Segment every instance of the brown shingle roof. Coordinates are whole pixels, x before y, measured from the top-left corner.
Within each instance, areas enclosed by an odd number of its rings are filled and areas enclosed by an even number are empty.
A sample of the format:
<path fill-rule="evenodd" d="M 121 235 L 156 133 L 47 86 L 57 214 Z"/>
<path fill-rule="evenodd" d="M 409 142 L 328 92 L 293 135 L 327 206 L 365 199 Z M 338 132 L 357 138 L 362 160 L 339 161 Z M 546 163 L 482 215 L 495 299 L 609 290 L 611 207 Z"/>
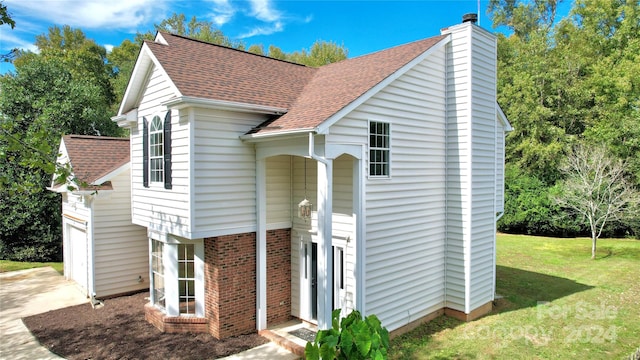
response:
<path fill-rule="evenodd" d="M 121 138 L 94 136 L 76 135 L 67 135 L 63 137 L 64 144 L 67 152 L 74 176 L 79 180 L 88 184 L 92 183 L 130 161 L 129 142 L 129 138 Z"/>
<path fill-rule="evenodd" d="M 433 37 L 317 68 L 312 68 L 166 33 L 160 33 L 169 45 L 151 42 L 146 43 L 183 96 L 245 103 L 289 109 L 286 114 L 278 118 L 272 119 L 255 129 L 251 133 L 276 132 L 316 127 L 385 79 L 442 40 L 445 36 Z"/>
<path fill-rule="evenodd" d="M 284 108 L 290 108 L 304 86 L 312 77 L 315 69 L 246 52 L 166 33 L 160 33 L 169 45 L 151 42 L 146 43 L 183 96 L 229 101 Z"/>

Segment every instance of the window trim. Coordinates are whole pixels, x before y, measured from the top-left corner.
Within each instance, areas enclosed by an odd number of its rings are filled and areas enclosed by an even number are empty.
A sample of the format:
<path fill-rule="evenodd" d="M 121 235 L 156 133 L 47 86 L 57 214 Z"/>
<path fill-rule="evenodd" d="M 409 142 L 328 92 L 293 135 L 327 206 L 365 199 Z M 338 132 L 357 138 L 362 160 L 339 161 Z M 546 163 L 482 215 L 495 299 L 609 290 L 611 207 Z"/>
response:
<path fill-rule="evenodd" d="M 368 148 L 368 153 L 367 164 L 368 168 L 367 177 L 371 179 L 387 179 L 391 178 L 392 150 L 392 140 L 391 142 L 392 134 L 391 123 L 387 121 L 369 120 L 367 130 L 368 128 L 368 140 L 367 144 Z M 386 174 L 372 174 L 372 150 L 386 152 L 387 157 L 386 166 Z M 379 136 L 386 136 L 387 140 L 387 147 L 376 147 L 372 146 L 371 137 L 372 135 Z M 385 134 L 372 133 L 371 128 L 372 124 L 381 124 L 386 125 L 387 133 Z M 380 163 L 384 165 L 384 162 Z"/>
<path fill-rule="evenodd" d="M 165 144 L 164 133 L 164 123 L 159 115 L 155 115 L 151 120 L 149 124 L 148 137 L 148 148 L 149 153 L 148 157 L 149 167 L 149 183 L 152 184 L 164 183 L 165 175 L 164 148 L 165 150 L 164 142 Z"/>
<path fill-rule="evenodd" d="M 153 240 L 163 244 L 164 275 L 165 307 L 157 306 L 154 291 L 155 285 L 153 281 L 150 282 L 150 293 L 151 297 L 150 302 L 168 316 L 191 317 L 203 318 L 205 314 L 204 254 L 204 239 L 199 239 L 191 240 L 164 233 L 153 231 L 149 231 L 149 268 L 150 276 L 153 276 L 153 260 L 151 252 L 153 248 Z M 180 302 L 178 249 L 181 244 L 194 246 L 194 279 L 194 293 L 195 299 L 194 308 L 194 312 L 190 314 L 184 313 L 180 313 Z"/>

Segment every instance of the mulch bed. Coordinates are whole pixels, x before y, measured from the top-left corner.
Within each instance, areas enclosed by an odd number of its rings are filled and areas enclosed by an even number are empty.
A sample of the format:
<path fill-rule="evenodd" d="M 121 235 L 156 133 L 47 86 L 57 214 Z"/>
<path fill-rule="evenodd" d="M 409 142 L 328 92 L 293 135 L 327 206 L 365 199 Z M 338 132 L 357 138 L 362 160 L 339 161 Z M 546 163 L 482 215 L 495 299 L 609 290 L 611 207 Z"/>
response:
<path fill-rule="evenodd" d="M 245 335 L 221 340 L 217 340 L 208 334 L 164 334 L 144 320 L 144 304 L 148 302 L 149 292 L 105 300 L 104 307 L 94 309 L 88 304 L 69 307 L 24 318 L 23 322 L 41 344 L 53 352 L 68 359 L 213 359 L 231 355 L 268 342 L 266 339 L 256 334 Z"/>

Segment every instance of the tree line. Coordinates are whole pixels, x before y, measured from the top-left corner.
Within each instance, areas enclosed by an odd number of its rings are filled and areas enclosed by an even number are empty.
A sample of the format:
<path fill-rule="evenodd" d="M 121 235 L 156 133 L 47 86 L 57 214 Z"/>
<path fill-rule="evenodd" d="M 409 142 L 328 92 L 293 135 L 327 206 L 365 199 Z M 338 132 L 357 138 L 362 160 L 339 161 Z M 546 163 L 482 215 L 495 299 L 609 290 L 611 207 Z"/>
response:
<path fill-rule="evenodd" d="M 498 34 L 498 101 L 512 123 L 514 131 L 508 134 L 506 145 L 505 213 L 498 223 L 498 230 L 514 233 L 560 236 L 584 235 L 590 233 L 589 221 L 582 213 L 558 200 L 568 195 L 569 181 L 575 172 L 565 172 L 577 152 L 588 158 L 594 158 L 603 149 L 611 162 L 623 164 L 622 171 L 614 182 L 629 182 L 636 191 L 640 185 L 640 36 L 640 3 L 632 0 L 575 0 L 567 17 L 559 19 L 556 12 L 562 1 L 554 0 L 513 1 L 507 0 L 490 0 L 494 26 L 504 26 L 510 30 L 509 35 Z M 640 236 L 640 224 L 635 193 L 631 191 L 620 211 L 620 217 L 607 219 L 601 232 L 606 236 Z M 585 195 L 594 198 L 606 189 L 602 188 Z M 589 176 L 598 176 L 593 171 Z"/>

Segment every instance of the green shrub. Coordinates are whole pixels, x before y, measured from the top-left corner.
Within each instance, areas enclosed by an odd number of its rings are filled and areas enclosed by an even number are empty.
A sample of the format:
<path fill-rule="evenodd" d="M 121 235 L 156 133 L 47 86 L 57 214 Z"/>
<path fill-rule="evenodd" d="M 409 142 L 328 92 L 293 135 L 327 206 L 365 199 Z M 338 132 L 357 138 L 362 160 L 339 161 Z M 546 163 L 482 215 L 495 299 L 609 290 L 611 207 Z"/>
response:
<path fill-rule="evenodd" d="M 328 360 L 341 359 L 339 360 L 367 359 L 380 360 L 387 359 L 387 351 L 389 347 L 389 334 L 386 328 L 382 327 L 380 320 L 375 315 L 371 315 L 363 319 L 359 311 L 354 310 L 346 317 L 340 321 L 341 309 L 337 309 L 332 312 L 332 329 L 324 330 L 319 331 L 314 342 L 308 342 L 305 349 L 305 357 L 309 360 Z"/>

